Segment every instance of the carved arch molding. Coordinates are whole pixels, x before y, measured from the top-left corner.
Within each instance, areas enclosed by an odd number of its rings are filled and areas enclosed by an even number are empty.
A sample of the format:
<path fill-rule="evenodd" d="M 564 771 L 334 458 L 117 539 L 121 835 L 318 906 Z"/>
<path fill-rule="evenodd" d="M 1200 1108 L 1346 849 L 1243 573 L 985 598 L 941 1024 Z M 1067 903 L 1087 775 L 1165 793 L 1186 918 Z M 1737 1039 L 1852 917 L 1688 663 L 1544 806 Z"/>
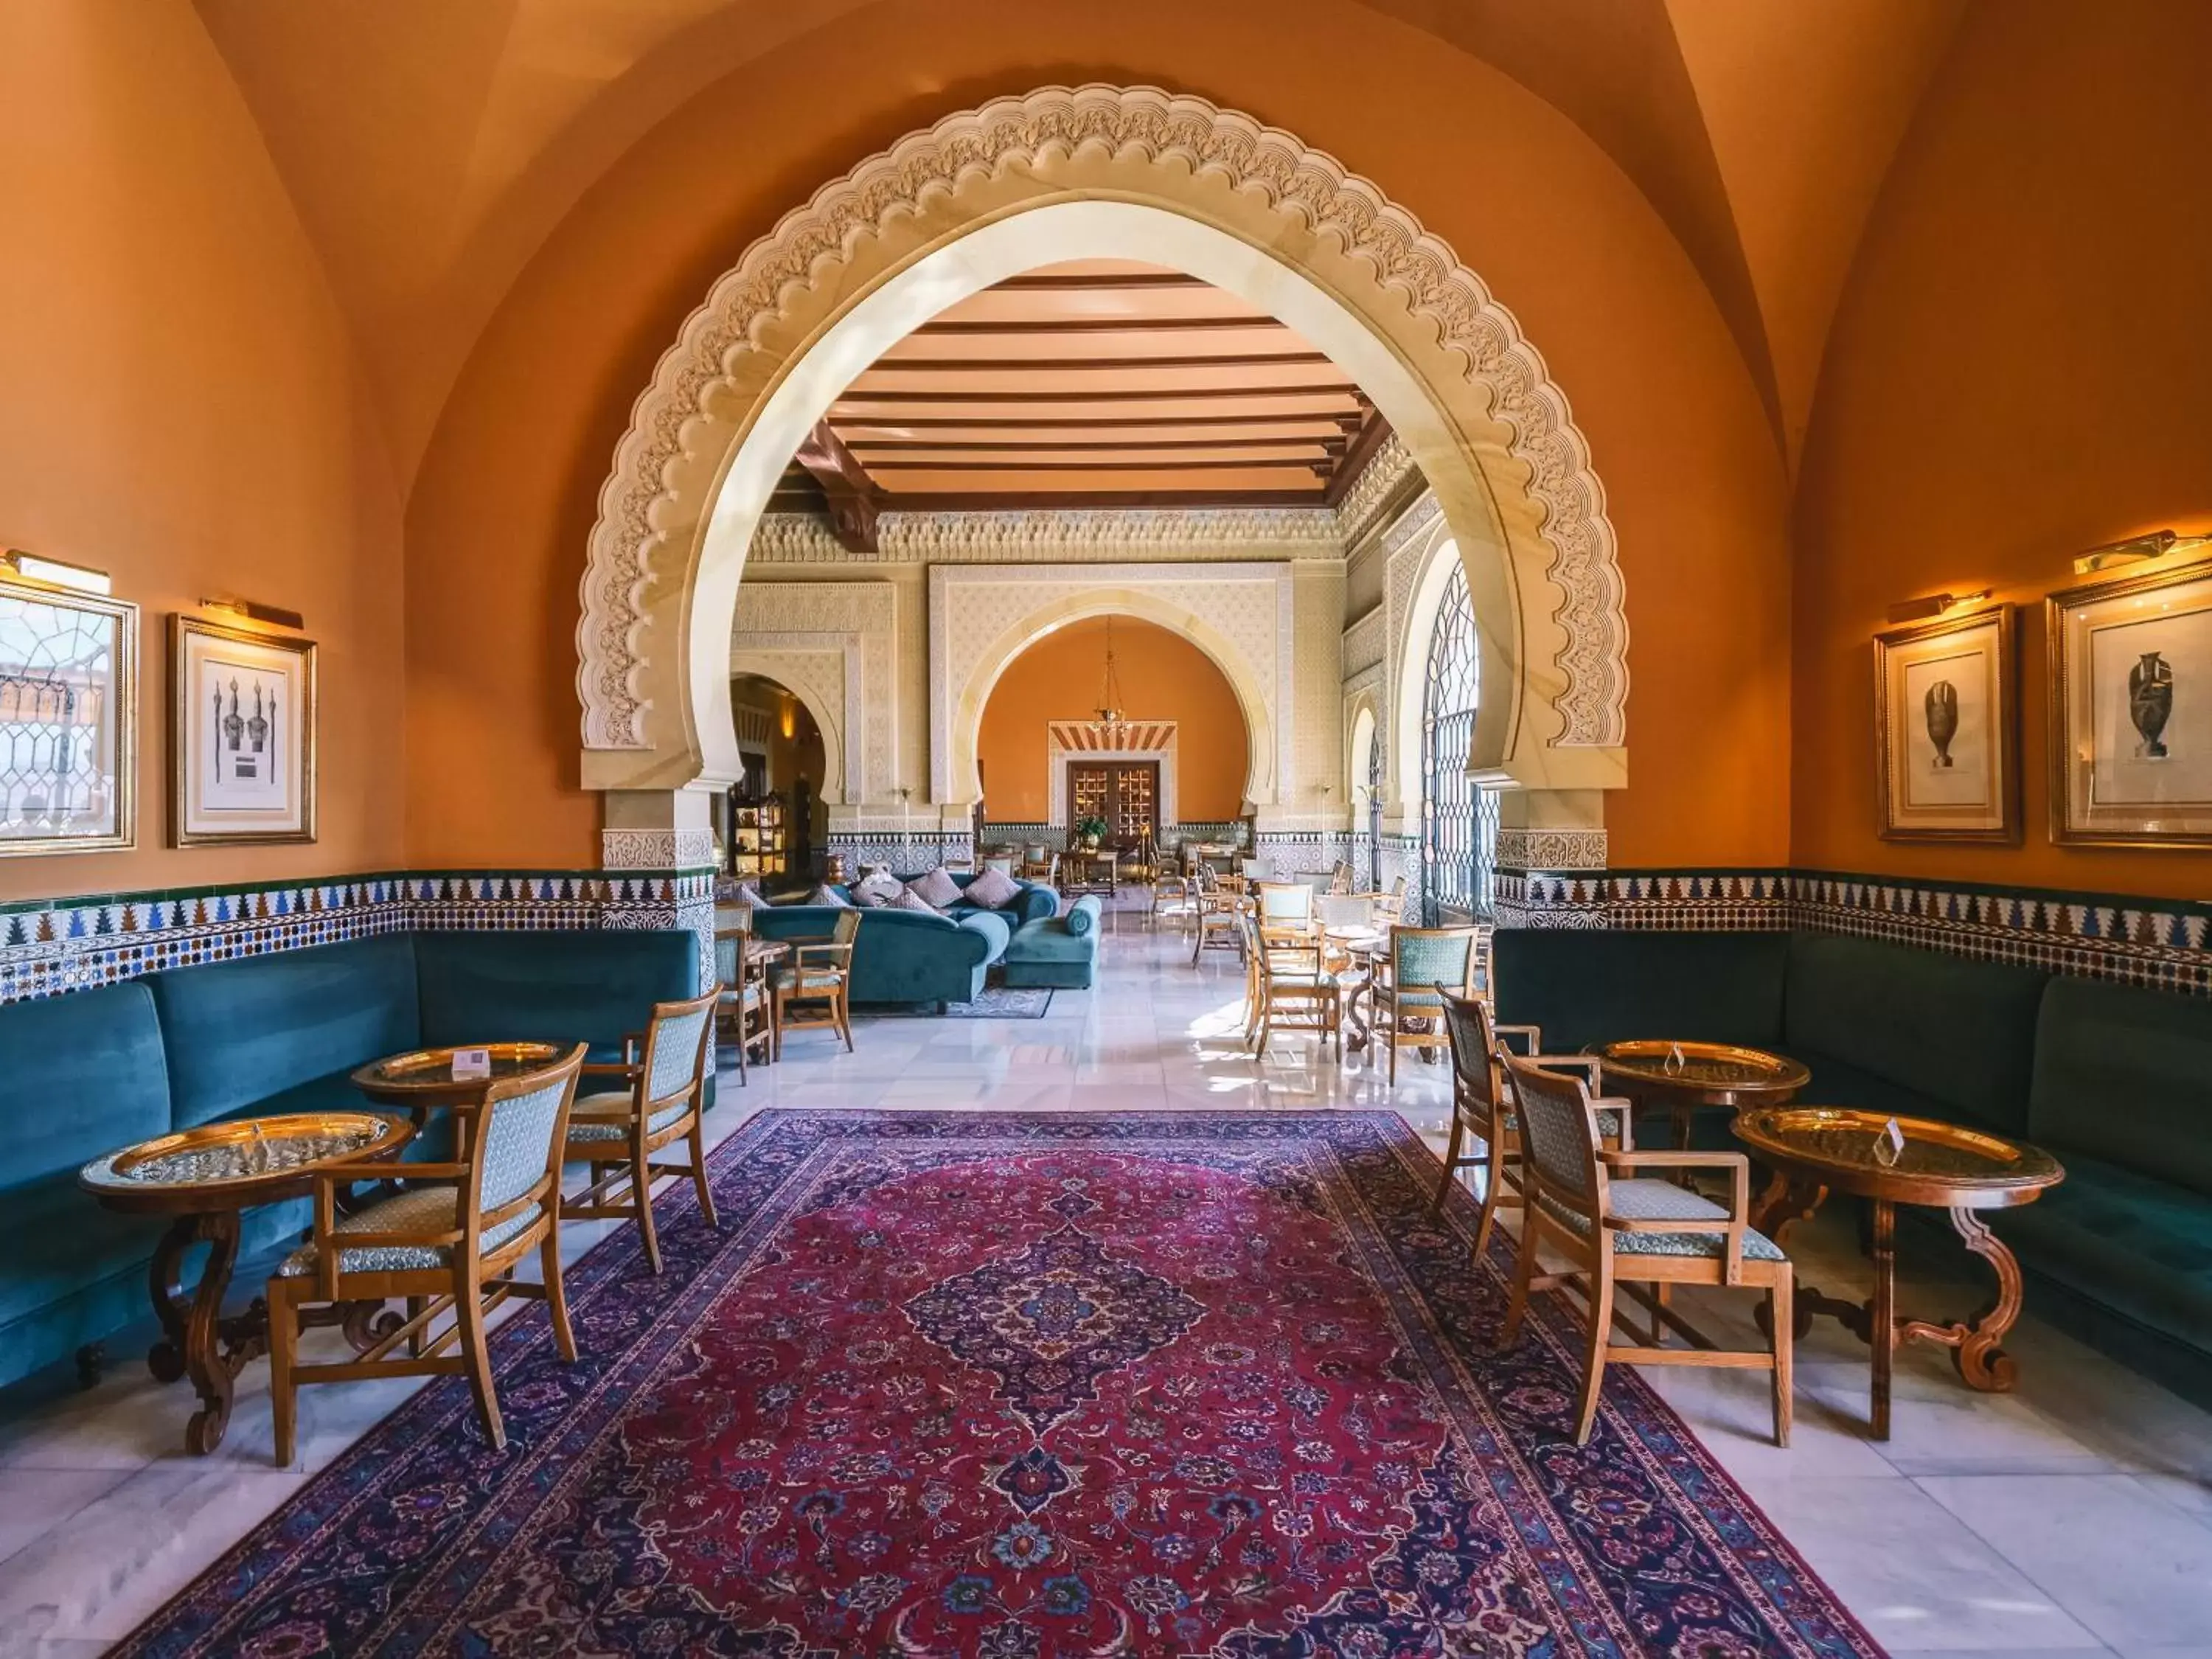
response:
<path fill-rule="evenodd" d="M 1291 286 L 1307 282 L 1372 332 L 1419 390 L 1397 427 L 1437 491 L 1493 612 L 1488 661 L 1510 660 L 1498 748 L 1525 782 L 1607 787 L 1625 763 L 1627 629 L 1613 532 L 1585 444 L 1540 356 L 1473 271 L 1409 212 L 1325 154 L 1239 113 L 1157 88 L 1047 88 L 947 117 L 833 181 L 753 246 L 688 320 L 636 405 L 601 495 L 580 595 L 578 682 L 586 781 L 600 787 L 675 787 L 707 774 L 702 726 L 726 685 L 724 638 L 743 556 L 702 556 L 717 532 L 749 537 L 751 523 L 723 492 L 771 463 L 742 449 L 765 408 L 792 392 L 793 370 L 876 285 L 972 233 L 1028 210 L 1109 196 L 1181 216 L 1268 253 Z M 1486 545 L 1493 569 L 1474 568 Z"/>

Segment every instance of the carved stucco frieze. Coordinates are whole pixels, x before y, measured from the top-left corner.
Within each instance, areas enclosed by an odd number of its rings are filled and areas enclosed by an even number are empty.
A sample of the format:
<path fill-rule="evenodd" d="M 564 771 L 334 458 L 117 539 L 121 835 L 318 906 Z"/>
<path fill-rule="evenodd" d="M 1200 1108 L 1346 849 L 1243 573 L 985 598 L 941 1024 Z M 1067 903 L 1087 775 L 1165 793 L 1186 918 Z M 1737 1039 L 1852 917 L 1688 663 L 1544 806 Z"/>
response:
<path fill-rule="evenodd" d="M 836 539 L 826 520 L 807 514 L 772 514 L 763 516 L 748 550 L 748 561 L 771 563 L 850 563 L 861 557 L 892 563 L 1014 563 L 1073 558 L 1253 560 L 1334 559 L 1342 556 L 1337 514 L 1327 508 L 1041 509 L 1013 512 L 884 512 L 878 520 L 878 550 L 874 556 L 857 556 Z"/>
<path fill-rule="evenodd" d="M 1439 346 L 1456 354 L 1511 434 L 1510 453 L 1527 469 L 1552 556 L 1548 574 L 1560 591 L 1564 688 L 1557 698 L 1565 744 L 1620 744 L 1625 738 L 1626 626 L 1613 535 L 1584 442 L 1538 354 L 1480 280 L 1412 215 L 1327 155 L 1236 112 L 1152 88 L 1044 88 L 951 116 L 875 156 L 820 191 L 752 246 L 687 321 L 637 404 L 602 493 L 580 593 L 578 685 L 586 748 L 617 750 L 647 747 L 639 670 L 649 650 L 681 651 L 682 641 L 648 641 L 642 600 L 657 561 L 686 556 L 682 534 L 662 526 L 662 510 L 678 504 L 670 480 L 684 454 L 684 428 L 728 380 L 728 365 L 780 312 L 787 289 L 821 281 L 854 240 L 926 211 L 930 199 L 957 190 L 961 179 L 1039 165 L 1045 156 L 1091 145 L 1158 163 L 1164 182 L 1200 173 L 1223 178 L 1233 191 L 1327 236 L 1434 328 Z M 670 525 L 690 526 L 697 514 L 666 513 Z"/>

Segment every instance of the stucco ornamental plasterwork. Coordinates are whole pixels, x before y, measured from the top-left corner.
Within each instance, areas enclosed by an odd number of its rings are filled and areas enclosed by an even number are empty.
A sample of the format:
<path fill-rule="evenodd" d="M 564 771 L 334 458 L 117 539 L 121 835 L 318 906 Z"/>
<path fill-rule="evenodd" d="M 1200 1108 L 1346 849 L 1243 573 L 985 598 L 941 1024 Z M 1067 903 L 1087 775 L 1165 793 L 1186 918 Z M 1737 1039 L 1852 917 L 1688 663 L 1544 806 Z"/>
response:
<path fill-rule="evenodd" d="M 937 566 L 931 570 L 929 610 L 932 799 L 943 802 L 955 799 L 967 784 L 960 768 L 972 766 L 974 731 L 956 732 L 957 721 L 979 722 L 989 685 L 1006 664 L 994 659 L 1012 639 L 1026 642 L 1077 615 L 1116 611 L 1174 626 L 1195 624 L 1218 643 L 1212 653 L 1248 710 L 1263 719 L 1274 744 L 1265 781 L 1271 787 L 1288 771 L 1293 753 L 1286 687 L 1294 647 L 1291 566 L 1267 565 Z"/>
<path fill-rule="evenodd" d="M 896 670 L 897 630 L 896 589 L 888 582 L 750 582 L 741 585 L 732 643 L 733 665 L 778 678 L 835 724 L 842 762 L 836 787 L 848 804 L 886 798 L 893 787 L 897 725 Z"/>
<path fill-rule="evenodd" d="M 922 214 L 929 199 L 957 193 L 961 179 L 1040 166 L 1047 156 L 1094 146 L 1158 167 L 1162 204 L 1172 209 L 1193 173 L 1223 178 L 1237 193 L 1327 237 L 1435 329 L 1439 344 L 1458 355 L 1511 434 L 1510 453 L 1528 469 L 1560 599 L 1563 744 L 1617 745 L 1625 740 L 1626 625 L 1613 538 L 1601 488 L 1565 400 L 1513 318 L 1445 246 L 1371 184 L 1291 136 L 1203 100 L 1152 88 L 1050 88 L 953 115 L 875 156 L 823 189 L 752 246 L 687 321 L 636 406 L 602 495 L 580 594 L 578 685 L 586 750 L 647 748 L 640 671 L 648 652 L 644 592 L 658 561 L 686 557 L 692 522 L 682 513 L 670 479 L 685 454 L 685 428 L 730 380 L 730 360 L 756 348 L 756 331 L 776 318 L 787 288 L 810 286 L 837 266 L 854 238 L 880 234 L 892 221 Z"/>
<path fill-rule="evenodd" d="M 602 830 L 602 868 L 611 870 L 708 869 L 715 864 L 712 831 L 703 829 L 610 829 Z"/>
<path fill-rule="evenodd" d="M 1604 869 L 1607 864 L 1607 836 L 1602 829 L 1576 830 L 1501 828 L 1498 832 L 1495 862 L 1498 868 L 1527 871 Z"/>
<path fill-rule="evenodd" d="M 1341 647 L 1344 668 L 1348 676 L 1383 664 L 1387 649 L 1387 617 L 1383 606 L 1371 609 L 1344 629 Z"/>
<path fill-rule="evenodd" d="M 806 514 L 770 514 L 762 517 L 748 550 L 748 561 L 774 563 L 933 562 L 1018 563 L 1085 556 L 1124 559 L 1336 559 L 1342 552 L 1339 513 L 1324 507 L 1229 508 L 1041 509 L 1013 512 L 884 512 L 878 519 L 878 552 L 858 556 L 836 539 L 825 519 Z"/>

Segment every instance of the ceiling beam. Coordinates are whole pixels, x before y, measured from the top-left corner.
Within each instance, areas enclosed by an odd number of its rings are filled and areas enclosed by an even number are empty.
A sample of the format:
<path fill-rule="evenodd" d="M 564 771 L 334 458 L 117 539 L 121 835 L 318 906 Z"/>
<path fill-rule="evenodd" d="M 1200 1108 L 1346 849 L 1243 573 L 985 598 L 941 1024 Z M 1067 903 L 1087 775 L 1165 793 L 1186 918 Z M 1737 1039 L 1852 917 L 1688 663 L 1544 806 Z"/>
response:
<path fill-rule="evenodd" d="M 1150 272 L 1145 273 L 1109 274 L 1031 273 L 1005 279 L 984 291 L 1023 290 L 1042 291 L 1093 291 L 1202 289 L 1213 287 L 1203 279 L 1181 272 Z"/>
<path fill-rule="evenodd" d="M 885 373 L 1037 372 L 1123 371 L 1158 369 L 1206 369 L 1232 368 L 1324 365 L 1330 362 L 1325 354 L 1316 351 L 1186 356 L 1147 356 L 1059 358 L 992 357 L 881 357 L 862 374 L 863 381 Z M 1348 390 L 1355 384 L 1347 380 L 1341 384 Z"/>
<path fill-rule="evenodd" d="M 1077 317 L 1010 319 L 939 319 L 922 324 L 912 331 L 911 335 L 947 337 L 1054 335 L 1058 334 L 1097 335 L 1161 332 L 1250 331 L 1262 329 L 1289 334 L 1287 327 L 1271 316 L 1261 313 L 1243 316 Z"/>
<path fill-rule="evenodd" d="M 1365 420 L 1334 470 L 1328 484 L 1328 505 L 1334 507 L 1345 496 L 1378 452 L 1392 429 L 1378 411 L 1370 409 Z"/>
<path fill-rule="evenodd" d="M 879 551 L 878 525 L 881 490 L 825 420 L 817 423 L 794 453 L 793 459 L 811 475 L 822 489 L 836 537 L 848 550 L 872 555 Z"/>
<path fill-rule="evenodd" d="M 1328 458 L 1225 458 L 1218 459 L 1176 459 L 1159 460 L 944 460 L 892 459 L 869 462 L 872 472 L 907 471 L 1061 472 L 1126 471 L 1160 472 L 1196 471 L 1210 471 L 1299 469 L 1326 478 L 1333 462 Z"/>
<path fill-rule="evenodd" d="M 946 439 L 873 439 L 854 436 L 847 439 L 848 447 L 857 455 L 917 452 L 994 453 L 1016 454 L 1092 449 L 1124 453 L 1134 453 L 1268 449 L 1303 447 L 1322 448 L 1332 457 L 1342 453 L 1346 441 L 1334 434 L 1325 436 L 1310 436 L 1134 440 L 1114 437 L 1027 441 L 987 441 Z"/>
<path fill-rule="evenodd" d="M 1340 384 L 1307 384 L 1243 387 L 1221 386 L 1072 390 L 988 391 L 850 387 L 836 400 L 838 406 L 861 402 L 874 404 L 1012 404 L 1121 402 L 1213 401 L 1286 398 L 1353 398 L 1357 388 Z"/>
<path fill-rule="evenodd" d="M 1347 438 L 1355 434 L 1361 422 L 1358 414 L 1280 412 L 1210 415 L 1183 414 L 1158 416 L 927 416 L 847 418 L 839 423 L 845 428 L 866 427 L 992 430 L 1068 429 L 1123 429 L 1157 427 L 1176 428 L 1236 426 L 1274 426 L 1297 424 L 1327 427 L 1330 435 Z M 848 438 L 848 442 L 873 441 Z"/>

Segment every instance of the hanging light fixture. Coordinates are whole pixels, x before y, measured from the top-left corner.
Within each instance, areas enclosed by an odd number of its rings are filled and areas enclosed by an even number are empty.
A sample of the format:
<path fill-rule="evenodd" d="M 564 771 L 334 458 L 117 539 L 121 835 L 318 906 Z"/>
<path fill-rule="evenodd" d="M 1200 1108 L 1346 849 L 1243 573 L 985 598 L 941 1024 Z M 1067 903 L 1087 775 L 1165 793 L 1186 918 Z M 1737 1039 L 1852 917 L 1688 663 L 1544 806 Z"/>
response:
<path fill-rule="evenodd" d="M 1101 696 L 1091 727 L 1102 739 L 1102 747 L 1117 746 L 1113 740 L 1121 729 L 1125 714 L 1116 670 L 1113 644 L 1113 617 L 1109 614 L 1106 620 L 1106 641 Z"/>

